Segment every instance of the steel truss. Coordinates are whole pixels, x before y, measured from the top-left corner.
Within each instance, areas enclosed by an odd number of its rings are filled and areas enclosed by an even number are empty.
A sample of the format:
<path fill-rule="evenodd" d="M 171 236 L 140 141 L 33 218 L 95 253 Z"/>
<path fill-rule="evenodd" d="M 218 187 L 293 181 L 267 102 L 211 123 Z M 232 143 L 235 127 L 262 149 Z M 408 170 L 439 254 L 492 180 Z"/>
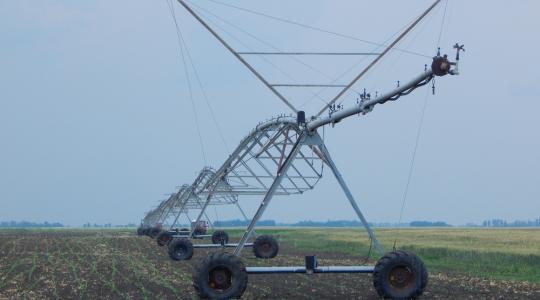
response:
<path fill-rule="evenodd" d="M 167 227 L 170 232 L 178 232 L 175 229 L 181 216 L 185 215 L 190 223 L 192 219 L 188 212 L 191 210 L 200 210 L 204 207 L 202 197 L 206 196 L 202 193 L 201 189 L 206 183 L 216 173 L 211 167 L 204 167 L 191 185 L 187 184 L 182 185 L 177 192 L 169 195 L 169 198 L 163 201 L 154 209 L 147 213 L 143 221 L 143 226 L 157 228 Z M 248 220 L 244 212 L 238 202 L 238 195 L 232 193 L 216 195 L 208 205 L 210 206 L 217 205 L 235 205 L 238 209 L 245 220 Z M 220 190 L 226 191 L 230 189 L 225 181 L 220 184 Z M 210 219 L 204 211 L 203 216 L 212 224 Z M 209 237 L 209 235 L 202 236 L 197 234 L 197 237 Z"/>

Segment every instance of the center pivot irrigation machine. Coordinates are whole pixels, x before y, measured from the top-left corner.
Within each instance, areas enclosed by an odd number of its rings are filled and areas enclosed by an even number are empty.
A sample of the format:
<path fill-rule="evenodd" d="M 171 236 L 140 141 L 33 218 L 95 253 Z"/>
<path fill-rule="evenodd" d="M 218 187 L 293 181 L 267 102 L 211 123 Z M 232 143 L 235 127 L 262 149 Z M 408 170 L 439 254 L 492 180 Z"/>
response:
<path fill-rule="evenodd" d="M 238 244 L 229 244 L 229 235 L 223 230 L 214 229 L 212 234 L 206 234 L 209 222 L 201 218 L 206 215 L 206 211 L 209 206 L 232 205 L 236 206 L 244 219 L 249 223 L 249 220 L 238 202 L 239 195 L 260 195 L 265 193 L 264 185 L 259 187 L 249 182 L 248 176 L 236 175 L 228 176 L 226 181 L 211 168 L 205 167 L 191 185 L 183 185 L 177 193 L 173 194 L 156 208 L 150 211 L 145 217 L 138 231 L 140 236 L 144 234 L 155 237 L 159 246 L 168 245 L 168 252 L 171 259 L 176 260 L 188 260 L 192 257 L 194 248 L 230 248 L 238 246 Z M 255 256 L 259 258 L 274 258 L 279 251 L 277 242 L 272 236 L 264 235 L 256 238 L 253 243 L 247 243 L 243 246 L 252 246 Z M 191 225 L 191 229 L 185 228 L 181 229 L 175 228 L 182 213 L 186 215 Z M 189 239 L 203 239 L 211 238 L 213 244 L 194 244 Z M 188 214 L 188 210 L 199 210 L 198 218 L 192 221 Z M 174 219 L 168 230 L 163 230 L 163 224 L 167 224 L 167 219 L 172 217 Z M 291 193 L 284 190 L 281 194 L 287 195 Z M 244 165 L 249 169 L 248 162 Z M 229 182 L 235 182 L 232 186 Z M 257 180 L 262 183 L 261 179 Z"/>
<path fill-rule="evenodd" d="M 181 215 L 185 215 L 190 221 L 189 210 L 200 209 L 202 206 L 202 200 L 198 197 L 196 192 L 199 186 L 213 174 L 212 168 L 204 168 L 199 174 L 192 185 L 185 184 L 181 186 L 177 192 L 169 195 L 168 199 L 164 200 L 154 209 L 148 212 L 144 218 L 141 225 L 138 229 L 138 235 L 146 234 L 152 237 L 157 237 L 158 245 L 162 246 L 172 238 L 174 233 L 190 236 L 197 238 L 204 238 L 209 237 L 206 233 L 210 219 L 205 215 L 207 221 L 191 222 L 191 229 L 185 228 L 181 230 L 175 227 L 180 219 Z M 230 199 L 215 198 L 212 203 L 214 205 L 237 204 L 234 198 Z M 163 229 L 164 226 L 169 227 L 168 231 Z M 168 223 L 172 217 L 172 223 Z"/>
<path fill-rule="evenodd" d="M 380 297 L 399 299 L 419 298 L 427 284 L 427 271 L 421 259 L 412 253 L 395 249 L 387 253 L 378 241 L 331 156 L 318 130 L 326 125 L 333 125 L 349 117 L 364 115 L 373 111 L 376 105 L 396 100 L 433 81 L 435 77 L 458 74 L 459 53 L 464 50 L 462 45 L 455 44 L 456 56 L 455 62 L 450 62 L 446 55 L 442 56 L 438 53 L 418 76 L 386 93 L 378 93 L 374 97 L 364 92 L 353 107 L 336 109 L 336 103 L 378 62 L 442 1 L 436 1 L 411 23 L 369 63 L 366 67 L 346 85 L 316 85 L 306 84 L 301 87 L 337 87 L 341 90 L 316 114 L 306 119 L 306 113 L 298 109 L 278 90 L 278 86 L 299 86 L 292 84 L 273 85 L 245 59 L 245 55 L 340 55 L 340 53 L 290 52 L 238 52 L 207 23 L 190 5 L 197 5 L 187 0 L 176 0 L 191 15 L 259 80 L 295 113 L 291 116 L 282 116 L 260 123 L 241 142 L 218 170 L 206 173 L 204 179 L 176 194 L 177 216 L 182 213 L 188 200 L 193 198 L 200 211 L 194 223 L 198 225 L 204 216 L 206 208 L 216 199 L 222 199 L 237 204 L 237 198 L 244 195 L 259 196 L 263 199 L 237 245 L 222 243 L 212 247 L 234 247 L 233 253 L 215 252 L 206 257 L 198 266 L 193 277 L 195 289 L 202 298 L 219 299 L 240 298 L 245 291 L 249 274 L 276 274 L 291 273 L 314 274 L 337 273 L 372 273 L 374 286 Z M 300 194 L 313 189 L 322 177 L 324 165 L 330 169 L 351 205 L 353 210 L 367 231 L 373 247 L 381 257 L 375 265 L 345 266 L 319 266 L 315 256 L 306 256 L 304 266 L 248 267 L 240 259 L 243 248 L 252 244 L 247 241 L 252 237 L 256 223 L 260 220 L 274 196 Z M 258 257 L 271 257 L 277 253 L 277 243 L 267 241 L 272 237 L 263 236 L 260 251 L 267 254 Z M 172 244 L 192 249 L 194 245 L 185 236 L 175 233 L 176 238 Z M 195 237 L 195 228 L 191 228 L 189 235 Z M 153 222 L 159 219 L 152 214 Z M 189 193 L 191 197 L 184 197 L 184 193 Z M 168 4 L 172 11 L 172 1 Z M 178 31 L 178 24 L 173 12 Z"/>
<path fill-rule="evenodd" d="M 238 185 L 233 185 L 216 174 L 220 173 L 210 168 L 204 168 L 195 180 L 192 185 L 182 187 L 176 195 L 178 209 L 174 215 L 174 221 L 168 231 L 163 231 L 157 235 L 157 239 L 158 245 L 168 245 L 169 256 L 174 260 L 187 260 L 192 257 L 194 248 L 213 248 L 234 247 L 238 244 L 228 244 L 229 236 L 224 230 L 214 230 L 212 234 L 206 234 L 207 223 L 200 218 L 206 215 L 206 210 L 209 206 L 230 205 L 235 205 L 238 209 L 245 220 L 250 222 L 238 202 L 238 196 L 242 191 Z M 254 243 L 247 244 L 247 246 L 253 246 L 254 252 L 257 257 L 264 258 L 273 258 L 278 252 L 277 243 L 271 236 L 259 237 Z M 187 213 L 188 210 L 200 210 L 198 217 L 191 224 L 191 229 L 172 230 L 178 221 L 179 217 L 182 213 Z M 188 239 L 199 239 L 211 237 L 213 244 L 194 244 Z M 272 246 L 266 252 L 262 250 L 268 248 L 267 245 Z M 246 186 L 247 182 L 243 180 L 242 186 Z M 243 192 L 255 192 L 250 189 Z M 188 220 L 192 219 L 188 215 Z"/>

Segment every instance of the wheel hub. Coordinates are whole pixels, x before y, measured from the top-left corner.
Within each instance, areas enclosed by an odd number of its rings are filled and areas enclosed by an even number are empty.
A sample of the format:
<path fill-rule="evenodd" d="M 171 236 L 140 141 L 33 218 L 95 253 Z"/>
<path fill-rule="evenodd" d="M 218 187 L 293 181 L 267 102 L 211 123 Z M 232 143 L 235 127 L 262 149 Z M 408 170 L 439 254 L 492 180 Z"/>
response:
<path fill-rule="evenodd" d="M 184 247 L 178 246 L 180 247 L 176 247 L 176 251 L 174 252 L 178 255 L 176 256 L 183 256 L 185 252 L 185 251 Z"/>
<path fill-rule="evenodd" d="M 270 253 L 272 249 L 272 245 L 269 243 L 263 243 L 261 246 L 261 248 L 262 252 L 266 254 Z"/>
<path fill-rule="evenodd" d="M 408 267 L 404 266 L 399 266 L 394 268 L 393 268 L 389 274 L 389 281 L 391 285 L 397 288 L 402 289 L 407 287 L 414 282 L 414 277 L 412 272 Z"/>
<path fill-rule="evenodd" d="M 231 272 L 227 269 L 222 267 L 217 267 L 210 272 L 209 280 L 209 284 L 211 288 L 216 290 L 225 291 L 229 289 L 232 285 L 232 276 Z"/>

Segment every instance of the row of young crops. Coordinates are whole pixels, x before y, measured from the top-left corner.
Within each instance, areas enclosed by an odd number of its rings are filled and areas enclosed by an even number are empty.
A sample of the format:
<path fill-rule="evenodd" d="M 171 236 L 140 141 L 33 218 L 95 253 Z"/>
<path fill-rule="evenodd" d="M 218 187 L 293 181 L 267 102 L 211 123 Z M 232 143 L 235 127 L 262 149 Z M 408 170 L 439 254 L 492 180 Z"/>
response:
<path fill-rule="evenodd" d="M 135 236 L 132 230 L 106 230 L 41 229 L 37 230 L 0 230 L 0 299 L 193 299 L 197 297 L 192 286 L 192 275 L 195 264 L 208 255 L 207 251 L 196 252 L 190 261 L 178 262 L 172 261 L 164 249 L 157 246 L 154 240 Z M 400 233 L 412 241 L 407 247 L 414 247 L 424 258 L 430 270 L 430 284 L 424 293 L 428 299 L 447 299 L 461 295 L 466 298 L 540 299 L 540 274 L 533 270 L 539 255 L 535 255 L 538 231 L 528 230 L 470 230 L 466 232 L 459 229 L 415 229 Z M 368 275 L 337 275 L 311 276 L 295 275 L 250 277 L 250 283 L 244 295 L 245 299 L 312 299 L 314 295 L 330 298 L 337 297 L 344 299 L 378 299 Z M 326 229 L 264 229 L 261 233 L 275 235 L 280 243 L 280 255 L 272 260 L 272 264 L 302 264 L 306 248 L 318 252 L 321 263 L 328 264 L 345 265 L 355 263 L 368 249 L 368 245 L 358 245 L 353 229 L 336 229 L 332 232 Z M 242 258 L 251 265 L 260 266 L 270 265 L 268 261 L 255 259 L 249 251 Z M 477 271 L 490 265 L 483 256 L 496 262 L 502 268 L 491 270 L 490 276 Z M 460 266 L 459 261 L 466 261 L 467 256 L 477 259 L 484 267 L 469 264 L 467 268 Z M 459 248 L 468 245 L 479 248 L 480 252 L 463 253 Z M 232 239 L 238 237 L 240 230 L 230 230 Z M 380 236 L 391 236 L 396 232 L 389 230 Z M 473 237 L 467 241 L 462 239 L 462 235 Z M 454 250 L 447 245 L 452 243 L 457 246 Z M 455 269 L 447 269 L 452 264 Z"/>

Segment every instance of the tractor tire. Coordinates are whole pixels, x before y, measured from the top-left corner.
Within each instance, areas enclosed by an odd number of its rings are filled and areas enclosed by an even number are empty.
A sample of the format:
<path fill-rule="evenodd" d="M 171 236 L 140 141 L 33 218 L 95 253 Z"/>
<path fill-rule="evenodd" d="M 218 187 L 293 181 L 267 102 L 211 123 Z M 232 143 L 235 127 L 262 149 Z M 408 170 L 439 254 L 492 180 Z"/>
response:
<path fill-rule="evenodd" d="M 201 299 L 239 299 L 243 294 L 247 286 L 248 278 L 245 267 L 241 260 L 236 256 L 229 253 L 221 252 L 217 252 L 209 255 L 197 266 L 193 275 L 193 284 L 196 291 Z"/>
<path fill-rule="evenodd" d="M 270 235 L 262 235 L 257 237 L 253 244 L 253 251 L 254 255 L 258 258 L 267 259 L 273 258 L 277 256 L 279 249 L 278 242 Z"/>
<path fill-rule="evenodd" d="M 138 227 L 137 230 L 137 234 L 138 236 L 142 236 L 143 234 L 143 228 L 142 227 Z"/>
<path fill-rule="evenodd" d="M 163 232 L 159 233 L 156 239 L 158 246 L 164 246 L 168 244 L 172 239 L 172 233 L 167 231 L 161 231 Z"/>
<path fill-rule="evenodd" d="M 212 235 L 212 243 L 215 244 L 227 244 L 229 240 L 229 236 L 228 235 L 225 231 L 221 230 L 216 230 L 218 231 L 214 231 Z"/>
<path fill-rule="evenodd" d="M 149 235 L 152 239 L 154 238 L 162 231 L 157 227 L 153 227 L 151 228 L 150 229 Z"/>
<path fill-rule="evenodd" d="M 142 231 L 143 235 L 148 236 L 149 238 L 150 234 L 150 228 L 143 228 Z"/>
<path fill-rule="evenodd" d="M 169 257 L 173 260 L 179 261 L 184 260 L 188 260 L 192 258 L 194 250 L 192 242 L 188 239 L 184 238 L 178 238 L 180 239 L 175 239 L 169 243 L 168 250 Z"/>
<path fill-rule="evenodd" d="M 381 298 L 398 299 L 402 300 L 407 299 L 415 299 L 421 296 L 428 282 L 428 272 L 420 258 L 414 254 L 406 251 L 397 250 L 386 254 L 378 261 L 374 269 L 373 278 L 373 283 L 376 291 Z"/>

